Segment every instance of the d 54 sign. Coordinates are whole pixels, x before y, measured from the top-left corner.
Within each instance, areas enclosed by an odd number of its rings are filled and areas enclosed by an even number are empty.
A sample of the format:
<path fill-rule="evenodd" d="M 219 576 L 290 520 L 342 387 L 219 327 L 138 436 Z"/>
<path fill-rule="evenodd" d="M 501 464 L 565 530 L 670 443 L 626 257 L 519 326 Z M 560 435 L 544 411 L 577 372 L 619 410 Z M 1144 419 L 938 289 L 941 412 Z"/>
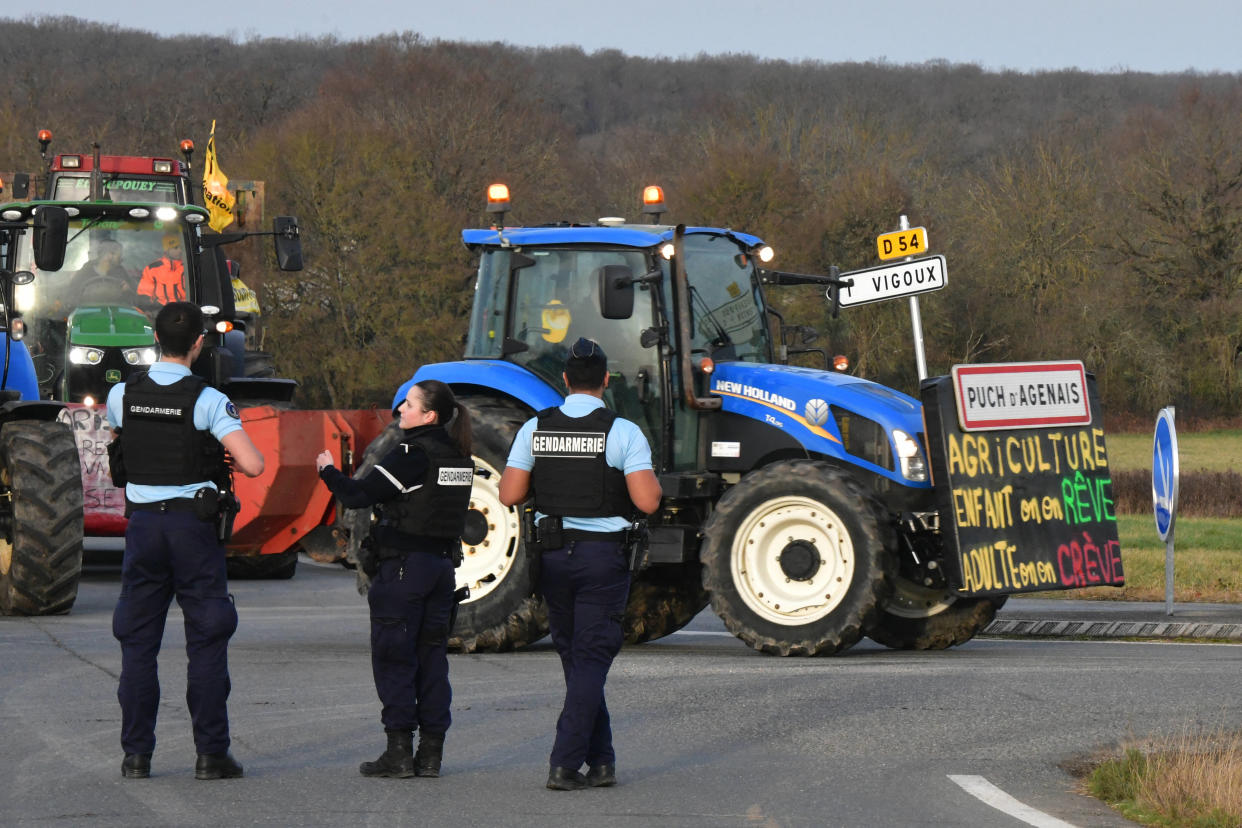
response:
<path fill-rule="evenodd" d="M 924 227 L 916 227 L 884 234 L 877 237 L 877 247 L 879 258 L 884 260 L 925 254 L 927 250 L 927 235 Z"/>

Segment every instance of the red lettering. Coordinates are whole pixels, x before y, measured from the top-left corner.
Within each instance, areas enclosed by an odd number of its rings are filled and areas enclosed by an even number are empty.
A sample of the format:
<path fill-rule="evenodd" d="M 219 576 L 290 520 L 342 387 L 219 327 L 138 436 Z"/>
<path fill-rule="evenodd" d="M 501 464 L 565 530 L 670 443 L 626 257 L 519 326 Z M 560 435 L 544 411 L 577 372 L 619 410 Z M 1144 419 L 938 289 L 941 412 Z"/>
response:
<path fill-rule="evenodd" d="M 1100 567 L 1100 549 L 1093 543 L 1089 534 L 1085 532 L 1083 534 L 1084 540 L 1083 553 L 1086 577 L 1089 582 L 1094 583 L 1098 583 L 1102 580 L 1098 571 Z"/>
<path fill-rule="evenodd" d="M 1065 544 L 1061 544 L 1057 550 L 1057 562 L 1059 570 L 1061 583 L 1065 585 L 1077 585 L 1072 566 L 1072 558 L 1070 548 Z M 1069 563 L 1070 569 L 1066 568 Z"/>

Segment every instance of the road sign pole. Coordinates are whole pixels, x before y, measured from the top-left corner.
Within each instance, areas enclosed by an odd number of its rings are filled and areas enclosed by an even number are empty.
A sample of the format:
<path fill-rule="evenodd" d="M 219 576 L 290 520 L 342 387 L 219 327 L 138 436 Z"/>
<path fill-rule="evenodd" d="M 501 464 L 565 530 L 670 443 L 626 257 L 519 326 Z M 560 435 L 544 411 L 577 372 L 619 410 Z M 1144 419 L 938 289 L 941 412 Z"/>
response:
<path fill-rule="evenodd" d="M 1171 616 L 1173 612 L 1174 578 L 1174 534 L 1180 475 L 1178 446 L 1174 421 L 1175 409 L 1171 406 L 1161 410 L 1158 415 L 1153 442 L 1152 489 L 1156 528 L 1160 538 L 1166 542 L 1165 581 L 1166 614 Z"/>
<path fill-rule="evenodd" d="M 909 301 L 918 377 L 920 382 L 928 376 L 924 345 L 924 340 L 918 296 L 910 295 Z M 910 229 L 908 218 L 904 213 L 900 218 L 900 230 L 905 231 Z M 911 261 L 913 257 L 906 257 L 905 261 Z"/>

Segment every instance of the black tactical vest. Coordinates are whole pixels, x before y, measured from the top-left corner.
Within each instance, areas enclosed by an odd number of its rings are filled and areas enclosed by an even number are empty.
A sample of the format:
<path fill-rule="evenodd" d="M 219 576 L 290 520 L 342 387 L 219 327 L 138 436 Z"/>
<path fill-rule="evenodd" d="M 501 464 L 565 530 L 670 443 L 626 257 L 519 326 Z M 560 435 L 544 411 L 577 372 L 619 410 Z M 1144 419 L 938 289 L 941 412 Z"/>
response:
<path fill-rule="evenodd" d="M 224 468 L 224 449 L 209 431 L 199 431 L 194 424 L 194 410 L 197 399 L 207 383 L 202 377 L 189 375 L 169 385 L 158 385 L 145 371 L 131 375 L 127 380 L 123 396 L 121 443 L 128 482 L 145 485 L 185 485 L 217 480 Z"/>
<path fill-rule="evenodd" d="M 398 531 L 397 539 L 410 536 L 458 539 L 464 530 L 474 476 L 473 458 L 463 457 L 443 427 L 432 427 L 407 438 L 394 448 L 394 452 L 423 452 L 428 460 L 428 470 L 421 485 L 377 506 L 381 523 L 376 540 L 382 543 L 393 540 L 387 531 Z"/>
<path fill-rule="evenodd" d="M 636 510 L 629 497 L 623 471 L 609 466 L 606 457 L 607 434 L 618 415 L 602 407 L 581 418 L 570 417 L 554 406 L 539 412 L 531 446 L 534 464 L 531 474 L 536 510 L 545 514 L 566 517 L 631 517 Z"/>

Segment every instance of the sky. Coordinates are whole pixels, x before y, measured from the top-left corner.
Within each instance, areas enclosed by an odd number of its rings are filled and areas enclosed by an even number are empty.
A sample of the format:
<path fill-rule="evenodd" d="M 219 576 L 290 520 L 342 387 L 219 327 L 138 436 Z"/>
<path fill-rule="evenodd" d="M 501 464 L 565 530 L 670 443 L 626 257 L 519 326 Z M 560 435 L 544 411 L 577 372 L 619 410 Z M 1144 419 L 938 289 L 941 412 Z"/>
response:
<path fill-rule="evenodd" d="M 88 20 L 167 34 L 215 34 L 241 42 L 257 38 L 335 37 L 346 41 L 405 31 L 417 32 L 430 40 L 501 42 L 526 47 L 577 46 L 588 52 L 612 48 L 633 56 L 674 58 L 731 53 L 794 61 L 851 62 L 880 61 L 899 65 L 938 60 L 977 64 L 988 70 L 1034 71 L 1073 68 L 1094 72 L 1242 72 L 1242 4 L 1235 0 L 935 0 L 855 0 L 625 0 L 621 2 L 546 0 L 439 0 L 258 0 L 223 0 L 178 6 L 163 0 L 59 0 L 42 8 Z M 23 19 L 42 12 L 28 0 L 0 0 L 0 17 Z"/>

